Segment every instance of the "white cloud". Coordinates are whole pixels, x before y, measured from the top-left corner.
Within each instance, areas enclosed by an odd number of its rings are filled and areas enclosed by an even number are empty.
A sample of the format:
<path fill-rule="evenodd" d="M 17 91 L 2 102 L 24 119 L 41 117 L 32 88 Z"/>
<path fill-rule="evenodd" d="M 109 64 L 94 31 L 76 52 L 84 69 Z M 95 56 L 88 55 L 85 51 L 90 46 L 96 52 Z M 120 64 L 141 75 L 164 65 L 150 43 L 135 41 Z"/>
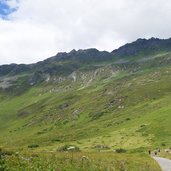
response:
<path fill-rule="evenodd" d="M 47 0 L 49 1 L 41 0 L 9 0 L 7 1 L 11 8 L 18 7 L 18 10 L 10 15 L 9 20 L 5 20 L 0 19 L 0 64 L 7 63 L 29 63 L 39 61 L 55 54 L 60 51 L 69 51 L 72 49 L 87 48 L 94 47 L 103 50 L 112 50 L 124 44 L 124 43 L 132 41 L 140 37 L 148 38 L 152 36 L 162 38 L 168 38 L 171 34 L 171 26 L 170 22 L 171 10 L 171 1 L 167 0 L 100 0 L 74 0 L 70 1 L 66 0 Z"/>
<path fill-rule="evenodd" d="M 55 54 L 56 52 L 55 32 L 49 28 L 48 29 L 44 26 L 39 25 L 37 26 L 31 23 L 32 22 L 18 21 L 11 22 L 7 21 L 2 21 L 1 19 L 0 34 L 0 55 L 1 63 L 7 63 L 16 62 L 20 63 L 22 62 L 26 63 L 35 62 L 42 59 L 42 58 L 46 58 L 50 56 Z"/>

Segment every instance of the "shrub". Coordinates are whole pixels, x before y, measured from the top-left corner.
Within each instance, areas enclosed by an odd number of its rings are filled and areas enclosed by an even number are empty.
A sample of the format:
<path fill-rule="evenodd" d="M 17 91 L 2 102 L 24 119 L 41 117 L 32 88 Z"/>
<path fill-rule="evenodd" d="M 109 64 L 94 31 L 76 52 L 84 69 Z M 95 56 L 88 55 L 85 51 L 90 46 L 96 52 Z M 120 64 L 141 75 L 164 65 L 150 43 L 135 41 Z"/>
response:
<path fill-rule="evenodd" d="M 146 126 L 147 125 L 143 124 L 139 126 L 142 128 Z"/>
<path fill-rule="evenodd" d="M 166 144 L 164 143 L 162 143 L 161 146 L 166 146 Z"/>
<path fill-rule="evenodd" d="M 93 120 L 98 119 L 104 115 L 106 113 L 104 112 L 96 112 L 92 114 L 91 115 L 91 116 Z"/>
<path fill-rule="evenodd" d="M 126 121 L 132 120 L 130 118 L 126 118 Z"/>
<path fill-rule="evenodd" d="M 27 148 L 38 148 L 40 146 L 36 144 L 32 144 L 27 146 L 29 147 Z"/>
<path fill-rule="evenodd" d="M 0 155 L 3 156 L 12 156 L 10 155 L 14 154 L 14 152 L 5 150 L 2 150 L 0 147 Z"/>
<path fill-rule="evenodd" d="M 126 150 L 121 148 L 114 150 L 118 153 L 126 153 Z"/>
<path fill-rule="evenodd" d="M 5 171 L 6 169 L 5 165 L 4 154 L 3 155 L 1 148 L 0 150 L 0 171 Z"/>
<path fill-rule="evenodd" d="M 61 142 L 62 140 L 58 138 L 50 140 L 53 142 Z"/>

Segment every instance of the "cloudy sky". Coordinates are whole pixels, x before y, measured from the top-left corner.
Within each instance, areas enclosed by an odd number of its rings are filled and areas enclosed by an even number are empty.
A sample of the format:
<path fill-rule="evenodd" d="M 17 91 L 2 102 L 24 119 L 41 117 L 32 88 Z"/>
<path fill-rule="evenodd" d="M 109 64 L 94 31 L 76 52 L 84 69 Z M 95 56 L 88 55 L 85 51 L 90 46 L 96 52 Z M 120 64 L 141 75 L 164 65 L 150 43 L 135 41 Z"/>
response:
<path fill-rule="evenodd" d="M 148 38 L 152 37 L 165 38 L 171 37 L 171 0 L 0 0 L 0 64 L 15 63 L 32 63 L 54 55 L 58 52 L 63 51 L 69 51 L 73 49 L 82 49 L 94 47 L 100 50 L 106 50 L 110 51 L 128 42 L 134 41 L 139 38 Z"/>

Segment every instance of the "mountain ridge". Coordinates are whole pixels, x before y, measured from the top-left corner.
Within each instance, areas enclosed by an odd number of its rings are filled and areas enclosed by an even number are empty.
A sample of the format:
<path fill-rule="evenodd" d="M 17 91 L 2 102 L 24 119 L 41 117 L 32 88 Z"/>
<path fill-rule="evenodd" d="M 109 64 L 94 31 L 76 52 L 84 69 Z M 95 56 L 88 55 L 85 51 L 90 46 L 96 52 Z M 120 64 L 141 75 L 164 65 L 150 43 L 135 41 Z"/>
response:
<path fill-rule="evenodd" d="M 171 38 L 166 39 L 162 39 L 151 37 L 153 38 L 147 39 L 138 39 L 135 41 L 131 43 L 127 43 L 127 44 L 113 51 L 112 50 L 112 54 L 120 57 L 125 57 L 123 56 L 129 57 L 139 55 L 143 52 L 145 51 L 146 52 L 142 55 L 147 55 L 154 52 L 162 51 L 170 51 L 171 49 Z"/>
<path fill-rule="evenodd" d="M 11 90 L 18 93 L 20 88 L 21 92 L 25 91 L 32 86 L 37 85 L 44 83 L 62 83 L 69 81 L 70 83 L 78 81 L 84 85 L 83 87 L 88 85 L 97 79 L 101 77 L 113 76 L 117 72 L 125 72 L 132 73 L 147 69 L 150 67 L 153 68 L 159 67 L 163 65 L 169 65 L 171 61 L 169 54 L 171 51 L 171 39 L 164 39 L 153 38 L 149 39 L 138 39 L 131 43 L 125 45 L 114 51 L 110 53 L 106 51 L 100 51 L 94 48 L 82 50 L 73 50 L 68 53 L 64 52 L 57 53 L 56 56 L 51 57 L 43 61 L 38 62 L 34 64 L 18 64 L 4 65 L 0 66 L 0 89 L 11 92 Z M 158 57 L 157 54 L 161 54 L 163 55 Z"/>
<path fill-rule="evenodd" d="M 138 38 L 137 40 L 130 43 L 126 43 L 126 44 L 110 52 L 106 51 L 107 50 L 99 51 L 99 50 L 95 48 L 83 49 L 76 50 L 74 49 L 67 53 L 68 52 L 59 52 L 54 56 L 48 58 L 42 61 L 39 61 L 35 63 L 27 64 L 18 64 L 14 63 L 10 64 L 4 64 L 0 65 L 0 66 L 13 65 L 34 65 L 40 62 L 42 62 L 48 60 L 52 58 L 54 58 L 58 60 L 64 59 L 73 55 L 85 54 L 90 52 L 99 52 L 113 55 L 117 55 L 122 56 L 119 54 L 117 54 L 123 50 L 123 49 L 128 48 L 129 51 L 130 46 L 135 45 L 145 44 L 146 46 L 150 44 L 153 46 L 153 45 L 158 44 L 156 45 L 161 45 L 162 43 L 163 47 L 165 45 L 169 45 L 168 51 L 169 49 L 170 51 L 171 38 L 166 39 L 162 39 L 151 37 L 153 38 L 148 39 L 142 38 Z M 134 53 L 133 55 L 135 55 Z"/>
<path fill-rule="evenodd" d="M 135 41 L 131 43 L 129 43 L 111 52 L 104 51 L 100 51 L 94 48 L 86 49 L 74 50 L 74 49 L 68 53 L 64 52 L 60 52 L 55 55 L 56 56 L 51 57 L 39 62 L 31 64 L 17 64 L 1 65 L 0 68 L 0 76 L 9 75 L 14 75 L 18 74 L 32 71 L 32 73 L 37 72 L 49 72 L 53 72 L 56 70 L 55 74 L 63 74 L 66 70 L 66 74 L 70 74 L 75 71 L 82 67 L 84 65 L 88 66 L 87 65 L 95 63 L 111 62 L 113 61 L 124 60 L 130 58 L 134 59 L 141 58 L 141 56 L 146 56 L 147 57 L 151 55 L 154 55 L 154 53 L 171 51 L 171 38 L 167 39 L 164 39 L 153 38 L 149 39 L 138 39 Z"/>

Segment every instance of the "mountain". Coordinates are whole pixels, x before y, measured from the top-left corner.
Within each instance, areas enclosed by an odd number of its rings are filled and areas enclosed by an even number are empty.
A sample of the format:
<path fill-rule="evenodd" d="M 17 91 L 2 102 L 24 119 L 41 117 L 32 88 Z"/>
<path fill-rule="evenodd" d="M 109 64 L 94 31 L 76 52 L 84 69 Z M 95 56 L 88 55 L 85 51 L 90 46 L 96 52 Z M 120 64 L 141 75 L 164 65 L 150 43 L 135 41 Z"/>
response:
<path fill-rule="evenodd" d="M 97 170 L 100 168 L 114 168 L 114 170 L 137 170 L 141 168 L 148 171 L 157 170 L 161 170 L 152 159 L 146 155 L 147 150 L 159 148 L 161 149 L 170 148 L 171 140 L 171 84 L 171 39 L 162 40 L 155 38 L 149 39 L 138 39 L 137 41 L 127 44 L 112 52 L 100 51 L 96 49 L 90 49 L 59 53 L 52 57 L 40 62 L 28 65 L 20 64 L 2 65 L 0 68 L 0 164 L 5 162 L 4 167 L 8 166 L 10 170 L 23 170 L 23 168 L 29 169 L 31 160 L 34 169 L 43 166 L 38 170 L 53 168 L 52 170 L 56 170 L 59 166 L 65 170 L 80 170 L 80 158 L 82 158 L 82 162 L 93 160 L 86 166 L 91 170 Z M 74 147 L 84 152 L 75 154 L 70 158 L 70 153 L 64 153 L 56 154 L 56 151 L 65 151 Z M 110 153 L 97 153 L 97 151 L 105 151 Z M 110 152 L 114 151 L 122 154 L 114 154 Z M 5 161 L 1 156 L 5 154 Z M 6 148 L 7 152 L 1 151 Z M 99 161 L 102 161 L 99 166 Z M 111 160 L 109 164 L 109 157 Z"/>
<path fill-rule="evenodd" d="M 146 56 L 147 55 L 153 55 L 162 52 L 166 52 L 171 50 L 171 38 L 169 39 L 164 39 L 153 38 L 149 39 L 139 39 L 136 41 L 132 43 L 127 44 L 123 46 L 116 50 L 112 51 L 112 54 L 115 56 L 128 58 L 126 57 L 134 57 L 142 55 Z"/>
<path fill-rule="evenodd" d="M 117 66 L 122 68 L 129 67 L 130 63 L 128 60 L 130 61 L 135 59 L 140 61 L 143 60 L 150 60 L 151 58 L 148 59 L 147 57 L 155 56 L 155 54 L 166 53 L 171 51 L 171 39 L 164 40 L 155 38 L 149 39 L 139 39 L 136 41 L 125 45 L 116 50 L 115 50 L 110 53 L 106 51 L 98 51 L 97 49 L 93 49 L 79 50 L 78 51 L 74 50 L 68 53 L 64 52 L 59 53 L 55 56 L 34 64 L 27 65 L 23 64 L 17 65 L 18 64 L 4 65 L 0 66 L 0 77 L 6 76 L 10 76 L 21 75 L 23 74 L 28 76 L 28 81 L 31 84 L 36 84 L 47 80 L 51 76 L 66 76 L 71 74 L 76 71 L 94 70 L 101 67 L 102 65 L 113 64 L 117 64 Z M 159 61 L 160 63 L 167 62 L 165 63 L 171 62 L 167 60 L 165 61 Z M 130 68 L 136 70 L 136 68 L 140 63 L 138 65 L 136 64 L 135 68 Z M 156 59 L 159 60 L 159 58 Z"/>
<path fill-rule="evenodd" d="M 64 52 L 60 52 L 55 56 L 34 64 L 28 65 L 21 64 L 21 65 L 14 64 L 8 65 L 4 65 L 0 67 L 0 75 L 13 74 L 17 74 L 23 72 L 25 72 L 31 70 L 35 71 L 44 69 L 50 65 L 54 65 L 59 67 L 69 63 L 71 66 L 71 64 L 75 64 L 76 69 L 83 66 L 79 66 L 83 64 L 88 64 L 97 63 L 115 60 L 119 57 L 123 58 L 127 58 L 140 56 L 149 55 L 161 52 L 169 52 L 171 49 L 171 38 L 169 39 L 164 39 L 153 38 L 149 39 L 139 39 L 134 42 L 125 45 L 115 50 L 110 53 L 106 51 L 98 51 L 97 49 L 93 49 L 79 50 L 78 51 L 74 50 L 68 53 Z"/>
<path fill-rule="evenodd" d="M 170 84 L 171 78 L 171 39 L 162 40 L 155 38 L 149 39 L 139 39 L 132 43 L 127 44 L 112 52 L 100 51 L 96 49 L 74 50 L 68 53 L 64 52 L 40 62 L 28 65 L 23 64 L 17 65 L 18 64 L 4 65 L 0 66 L 0 146 L 8 148 L 25 148 L 31 144 L 37 144 L 43 148 L 48 148 L 52 149 L 65 143 L 74 144 L 80 147 L 81 149 L 90 151 L 99 145 L 106 145 L 113 149 L 118 148 L 122 148 L 130 150 L 140 150 L 163 145 L 169 146 L 171 142 L 171 130 L 170 126 L 171 118 L 170 114 L 171 110 L 171 88 Z"/>

